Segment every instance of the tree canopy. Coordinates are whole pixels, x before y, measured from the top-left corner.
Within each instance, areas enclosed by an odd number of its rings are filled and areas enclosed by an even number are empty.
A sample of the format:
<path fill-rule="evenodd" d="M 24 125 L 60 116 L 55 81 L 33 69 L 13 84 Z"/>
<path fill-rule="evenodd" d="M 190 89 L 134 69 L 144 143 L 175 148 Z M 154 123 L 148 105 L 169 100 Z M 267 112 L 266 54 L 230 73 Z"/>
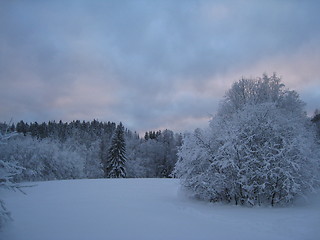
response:
<path fill-rule="evenodd" d="M 253 205 L 267 204 L 276 205 L 284 205 L 292 202 L 296 197 L 300 196 L 313 189 L 319 182 L 319 154 L 315 139 L 315 135 L 309 120 L 303 110 L 304 103 L 300 100 L 298 94 L 294 91 L 287 90 L 275 74 L 270 77 L 264 74 L 262 78 L 250 79 L 243 79 L 234 83 L 223 99 L 218 112 L 214 118 L 210 121 L 209 128 L 204 131 L 199 129 L 185 137 L 179 155 L 181 159 L 176 165 L 175 172 L 182 180 L 183 186 L 196 197 L 212 201 L 236 202 L 236 204 Z"/>

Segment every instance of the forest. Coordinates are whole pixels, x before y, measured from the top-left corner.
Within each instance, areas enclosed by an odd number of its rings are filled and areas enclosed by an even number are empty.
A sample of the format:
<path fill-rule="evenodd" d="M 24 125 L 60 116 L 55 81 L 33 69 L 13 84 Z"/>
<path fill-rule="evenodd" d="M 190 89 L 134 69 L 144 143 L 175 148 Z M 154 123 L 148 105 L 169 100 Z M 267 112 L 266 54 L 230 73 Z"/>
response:
<path fill-rule="evenodd" d="M 5 143 L 0 145 L 0 159 L 7 159 L 23 168 L 22 173 L 15 177 L 14 181 L 35 181 L 59 179 L 92 178 L 101 178 L 105 176 L 104 169 L 104 164 L 107 160 L 113 136 L 118 126 L 123 126 L 122 123 L 117 124 L 113 122 L 85 121 L 76 120 L 71 122 L 54 121 L 44 122 L 40 124 L 36 122 L 28 123 L 21 121 L 15 124 L 1 123 L 1 132 L 9 134 L 15 133 Z M 169 130 L 157 131 L 149 131 L 145 133 L 144 137 L 140 137 L 137 133 L 123 127 L 122 133 L 124 140 L 125 148 L 123 149 L 125 160 L 126 177 L 133 178 L 156 178 L 171 177 L 171 173 L 177 160 L 177 151 L 182 142 L 182 135 Z"/>

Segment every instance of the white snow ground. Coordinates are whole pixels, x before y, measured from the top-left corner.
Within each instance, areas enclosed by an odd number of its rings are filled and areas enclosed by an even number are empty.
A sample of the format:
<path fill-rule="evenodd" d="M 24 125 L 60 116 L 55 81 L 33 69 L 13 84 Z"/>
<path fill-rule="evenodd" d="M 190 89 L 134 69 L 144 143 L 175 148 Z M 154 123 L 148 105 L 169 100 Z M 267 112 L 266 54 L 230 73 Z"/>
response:
<path fill-rule="evenodd" d="M 99 180 L 77 180 L 40 182 L 34 187 L 25 189 L 27 196 L 17 192 L 5 192 L 1 197 L 7 202 L 7 207 L 11 210 L 14 221 L 8 224 L 0 234 L 0 240 L 120 240 L 188 240 L 216 239 L 275 240 L 283 239 L 298 240 L 320 240 L 320 205 L 318 200 L 306 205 L 284 208 L 275 208 L 265 207 L 251 208 L 211 204 L 188 199 L 180 193 L 178 180 L 170 179 L 101 179 Z"/>

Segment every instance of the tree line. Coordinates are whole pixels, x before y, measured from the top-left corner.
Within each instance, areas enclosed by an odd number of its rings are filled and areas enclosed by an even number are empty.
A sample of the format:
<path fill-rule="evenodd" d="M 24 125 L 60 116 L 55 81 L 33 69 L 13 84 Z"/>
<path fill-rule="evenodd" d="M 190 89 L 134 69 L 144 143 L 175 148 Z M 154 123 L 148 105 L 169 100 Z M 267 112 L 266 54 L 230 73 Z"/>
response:
<path fill-rule="evenodd" d="M 5 159 L 16 163 L 24 169 L 21 173 L 15 177 L 14 181 L 34 181 L 58 179 L 91 178 L 114 177 L 138 177 L 157 178 L 170 177 L 178 157 L 177 155 L 178 147 L 181 146 L 182 138 L 181 134 L 177 134 L 170 130 L 156 131 L 148 131 L 142 139 L 137 133 L 131 131 L 124 127 L 122 123 L 117 124 L 113 122 L 101 122 L 97 120 L 90 121 L 82 121 L 77 120 L 70 122 L 54 121 L 44 122 L 40 124 L 36 122 L 28 123 L 21 121 L 15 124 L 0 123 L 2 133 L 19 133 L 6 141 L 6 144 L 0 145 L 0 159 Z M 122 161 L 122 166 L 117 170 L 117 164 Z M 115 173 L 122 167 L 122 174 Z M 118 150 L 120 154 L 115 156 Z"/>

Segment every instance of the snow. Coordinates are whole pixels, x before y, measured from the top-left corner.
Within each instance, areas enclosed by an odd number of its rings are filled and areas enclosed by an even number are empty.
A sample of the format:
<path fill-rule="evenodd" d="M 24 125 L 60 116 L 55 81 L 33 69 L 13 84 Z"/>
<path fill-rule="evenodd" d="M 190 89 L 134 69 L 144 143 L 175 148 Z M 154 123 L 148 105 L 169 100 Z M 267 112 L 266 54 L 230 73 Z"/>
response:
<path fill-rule="evenodd" d="M 191 239 L 201 240 L 210 239 L 259 239 L 278 240 L 282 239 L 299 240 L 313 240 L 320 239 L 320 205 L 319 200 L 312 203 L 297 205 L 293 207 L 283 208 L 259 207 L 251 208 L 208 203 L 189 199 L 179 190 L 179 181 L 175 179 L 100 179 L 98 180 L 75 180 L 40 182 L 36 183 L 36 186 L 25 189 L 26 195 L 16 192 L 1 192 L 2 197 L 11 211 L 14 221 L 6 225 L 0 235 L 0 240 L 55 240 L 59 239 L 70 240 L 106 239 L 117 240 L 141 240 L 146 239 L 150 240 Z"/>

